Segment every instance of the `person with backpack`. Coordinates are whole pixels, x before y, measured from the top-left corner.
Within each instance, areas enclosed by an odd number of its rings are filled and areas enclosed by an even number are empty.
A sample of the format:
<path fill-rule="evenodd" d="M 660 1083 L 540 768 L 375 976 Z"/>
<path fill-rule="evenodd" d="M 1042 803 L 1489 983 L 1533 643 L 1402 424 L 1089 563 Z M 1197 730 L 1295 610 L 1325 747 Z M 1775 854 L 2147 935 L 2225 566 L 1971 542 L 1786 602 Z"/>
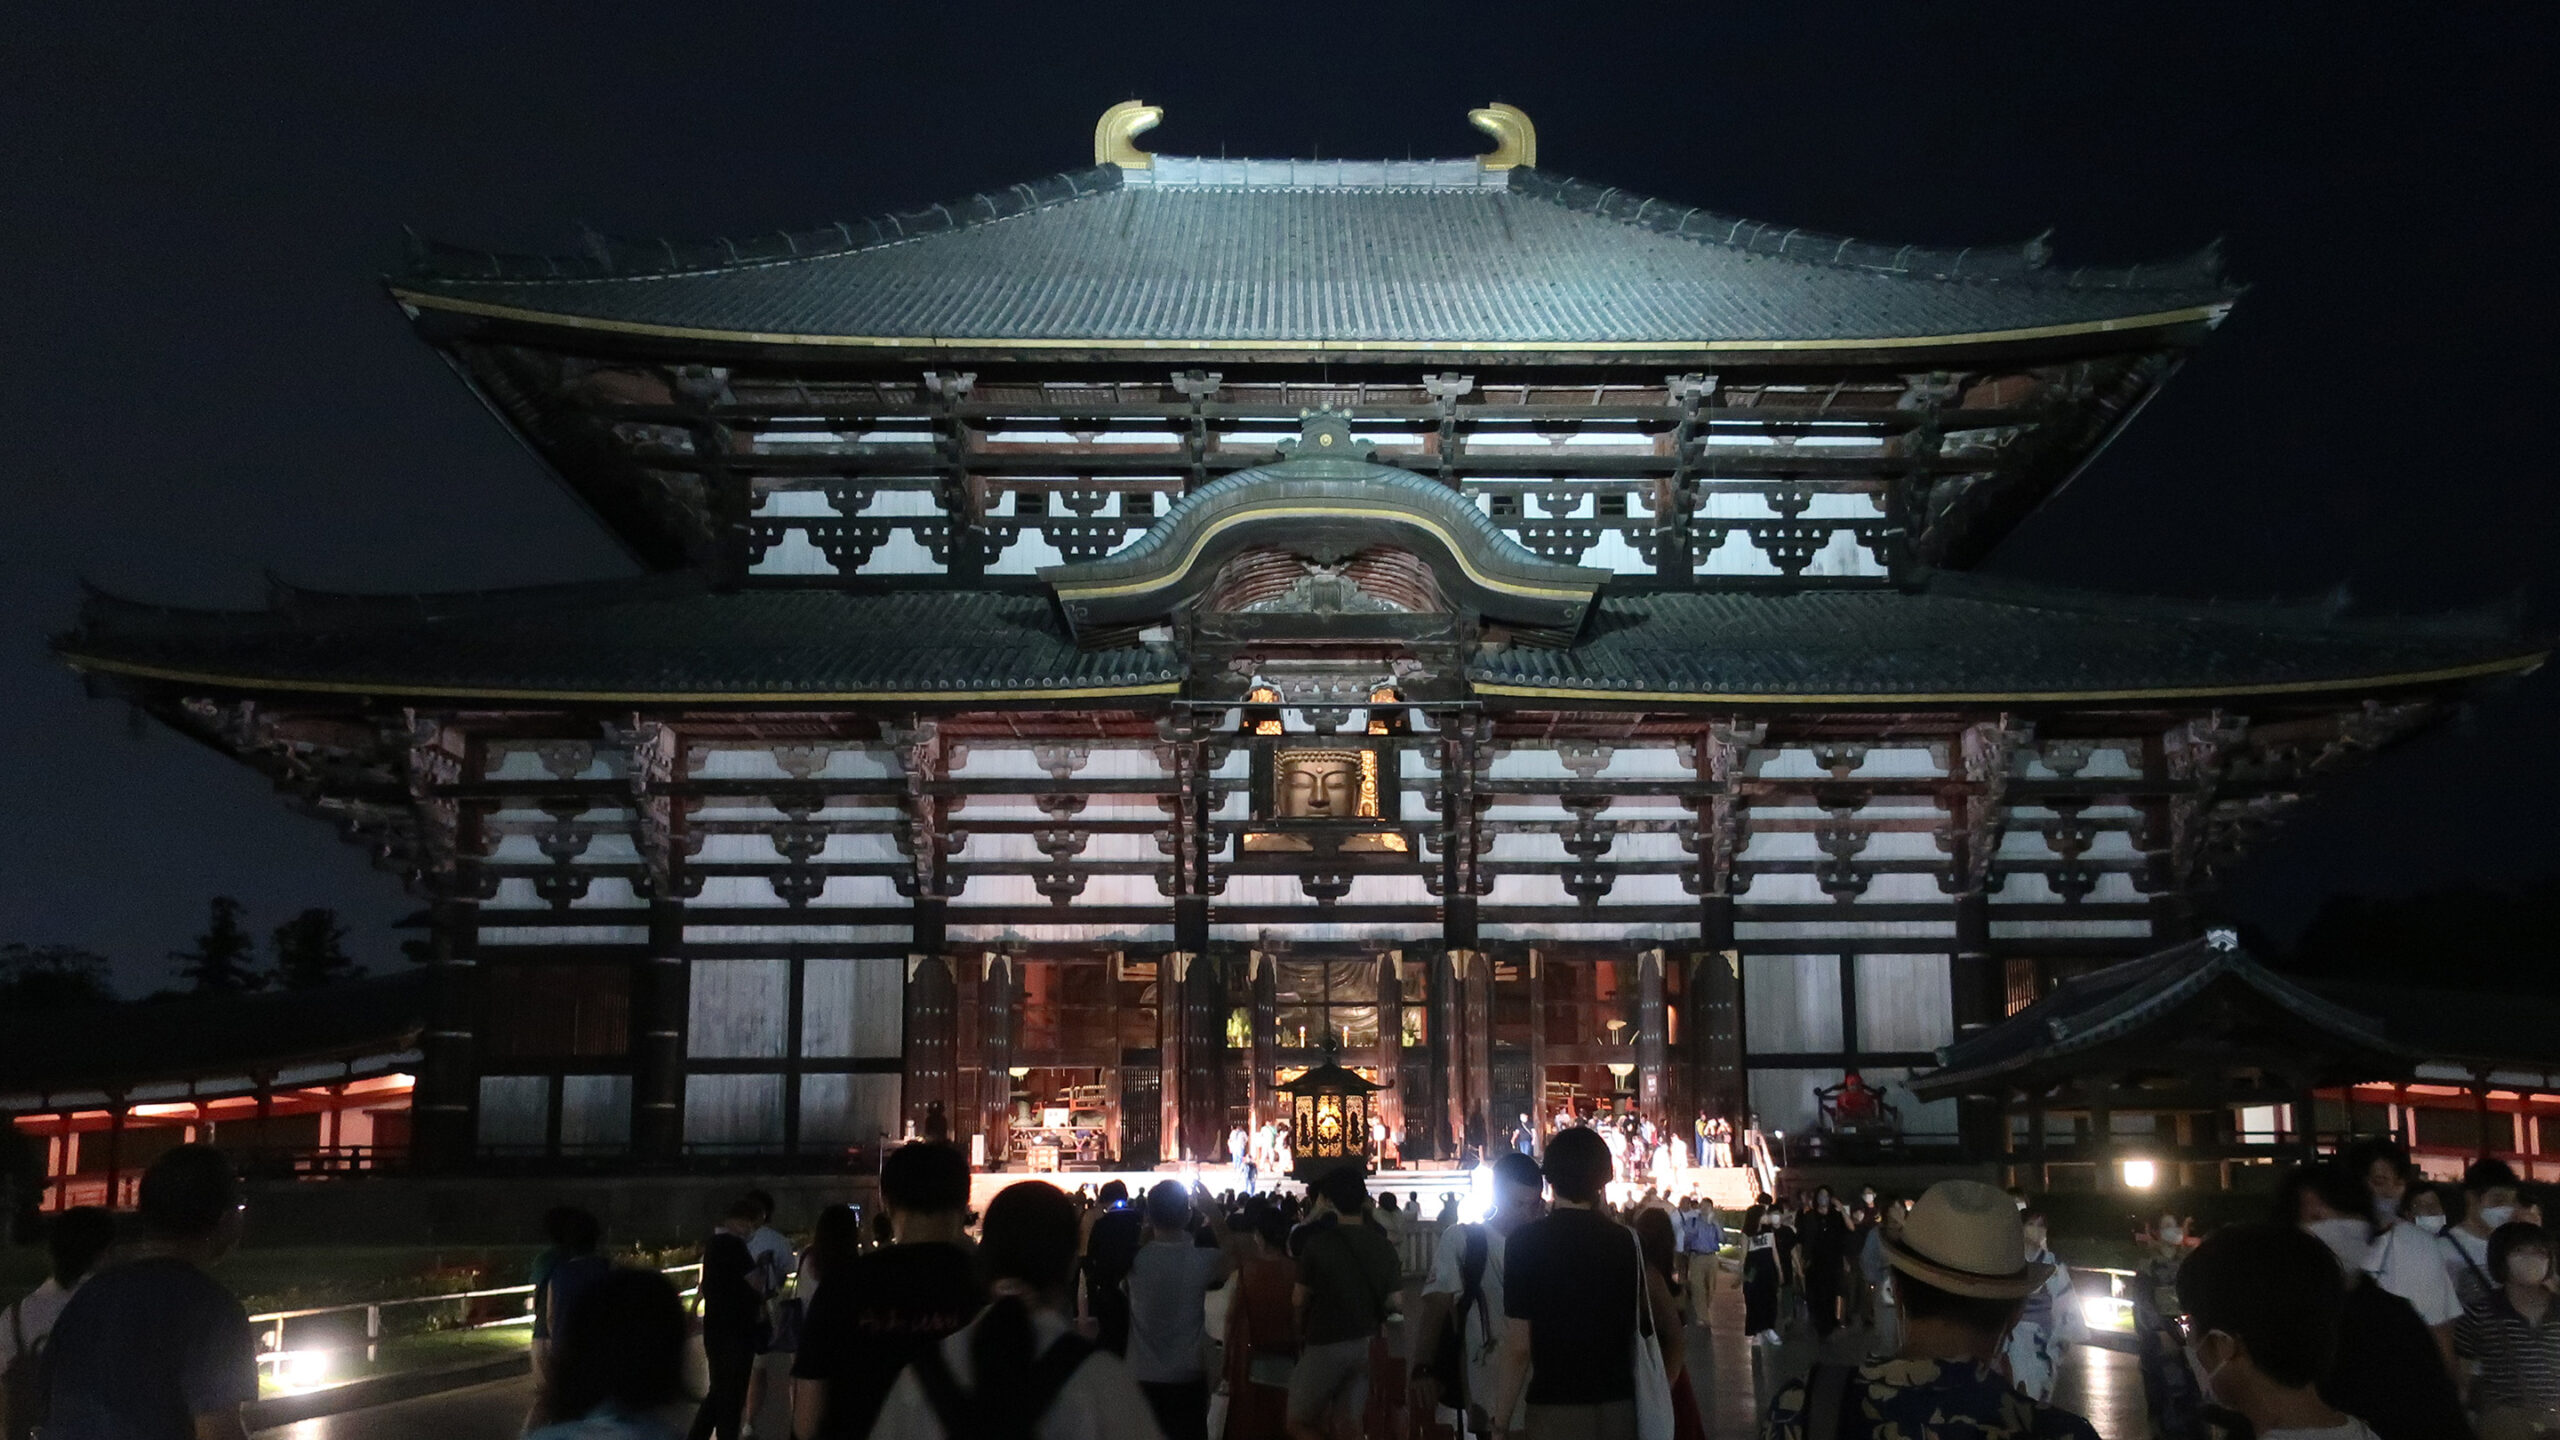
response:
<path fill-rule="evenodd" d="M 807 1306 L 793 1370 L 794 1434 L 800 1440 L 864 1440 L 890 1388 L 916 1357 L 959 1329 L 986 1303 L 987 1290 L 965 1235 L 971 1179 L 965 1157 L 954 1148 L 915 1142 L 890 1153 L 880 1170 L 880 1197 L 895 1238 L 846 1262 L 826 1264 L 823 1285 Z"/>
<path fill-rule="evenodd" d="M 45 1440 L 245 1440 L 242 1406 L 258 1397 L 257 1346 L 244 1307 L 207 1269 L 238 1244 L 244 1211 L 240 1183 L 225 1154 L 208 1144 L 174 1146 L 154 1160 L 140 1181 L 139 1217 L 146 1235 L 141 1244 L 79 1285 L 53 1328 L 49 1350 L 50 1400 Z"/>
<path fill-rule="evenodd" d="M 48 1397 L 48 1347 L 52 1329 L 78 1287 L 114 1241 L 113 1217 L 101 1207 L 84 1206 L 68 1209 L 54 1218 L 46 1234 L 50 1265 L 48 1277 L 37 1288 L 8 1306 L 0 1321 L 0 1438 L 26 1440 L 44 1422 Z"/>
<path fill-rule="evenodd" d="M 1302 1347 L 1289 1382 L 1288 1425 L 1292 1440 L 1320 1440 L 1356 1434 L 1368 1400 L 1372 1343 L 1390 1318 L 1402 1309 L 1401 1263 L 1391 1242 L 1371 1218 L 1365 1175 L 1358 1165 L 1345 1164 L 1322 1173 L 1311 1186 L 1317 1201 L 1314 1217 L 1300 1230 L 1293 1304 Z"/>
<path fill-rule="evenodd" d="M 1487 1407 L 1493 1381 L 1493 1364 L 1509 1322 L 1504 1313 L 1503 1256 L 1508 1237 L 1542 1213 L 1544 1180 L 1539 1164 L 1524 1151 L 1499 1156 L 1493 1166 L 1493 1210 L 1485 1224 L 1456 1224 L 1443 1232 L 1434 1251 L 1432 1272 L 1423 1287 L 1412 1349 L 1413 1361 L 1408 1393 L 1413 1412 L 1453 1426 L 1463 1434 L 1488 1435 L 1494 1429 Z M 1509 1428 L 1518 1429 L 1526 1414 L 1517 1414 Z"/>
<path fill-rule="evenodd" d="M 1047 1181 L 1024 1181 L 1007 1187 L 987 1206 L 980 1251 L 994 1301 L 959 1331 L 920 1352 L 893 1385 L 870 1433 L 872 1440 L 1162 1440 L 1151 1409 L 1125 1364 L 1077 1334 L 1068 1310 L 1076 1273 L 1079 1223 L 1073 1200 Z"/>
<path fill-rule="evenodd" d="M 1907 1215 L 1899 1236 L 1885 1241 L 1891 1284 L 1903 1322 L 1903 1342 L 1894 1357 L 1860 1364 L 1817 1363 L 1808 1377 L 1783 1386 L 1770 1402 L 1769 1440 L 1959 1440 L 2098 1440 L 2087 1419 L 2017 1391 L 1999 1367 L 2003 1338 L 2019 1318 L 2026 1300 L 2048 1279 L 2048 1266 L 2029 1260 L 2019 1210 L 2007 1194 L 1983 1182 L 1954 1179 L 1930 1187 Z"/>
<path fill-rule="evenodd" d="M 1554 1137 L 1547 1146 L 1545 1177 L 1554 1197 L 1550 1213 L 1519 1228 L 1506 1243 L 1504 1309 L 1509 1322 L 1501 1341 L 1487 1403 L 1494 1435 L 1523 1434 L 1535 1440 L 1633 1440 L 1638 1422 L 1638 1344 L 1668 1345 L 1674 1338 L 1650 1321 L 1641 1256 L 1635 1236 L 1603 1210 L 1614 1162 L 1600 1132 L 1578 1126 Z"/>

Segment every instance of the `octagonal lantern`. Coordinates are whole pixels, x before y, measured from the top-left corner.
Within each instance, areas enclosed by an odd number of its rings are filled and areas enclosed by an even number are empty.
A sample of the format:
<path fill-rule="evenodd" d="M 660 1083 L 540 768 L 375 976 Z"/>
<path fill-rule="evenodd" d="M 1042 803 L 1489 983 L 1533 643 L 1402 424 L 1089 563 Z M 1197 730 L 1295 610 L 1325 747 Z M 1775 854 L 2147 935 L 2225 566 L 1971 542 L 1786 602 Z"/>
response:
<path fill-rule="evenodd" d="M 1330 1059 L 1276 1088 L 1289 1097 L 1294 1178 L 1304 1181 L 1348 1163 L 1366 1167 L 1370 1161 L 1370 1124 L 1374 1094 L 1383 1087 Z"/>

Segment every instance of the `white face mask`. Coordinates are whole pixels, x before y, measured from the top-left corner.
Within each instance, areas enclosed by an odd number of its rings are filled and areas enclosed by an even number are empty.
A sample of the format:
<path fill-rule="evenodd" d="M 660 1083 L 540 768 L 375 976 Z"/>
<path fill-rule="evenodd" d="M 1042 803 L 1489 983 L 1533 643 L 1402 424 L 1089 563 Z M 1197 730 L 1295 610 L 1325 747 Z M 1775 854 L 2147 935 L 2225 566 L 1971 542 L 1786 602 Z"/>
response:
<path fill-rule="evenodd" d="M 2413 1217 L 2413 1221 L 2422 1231 L 2431 1235 L 2439 1234 L 2445 1229 L 2446 1217 L 2441 1214 L 2424 1214 Z"/>
<path fill-rule="evenodd" d="M 2480 1219 L 2483 1225 L 2493 1230 L 2513 1220 L 2516 1212 L 2516 1207 L 2510 1205 L 2485 1207 L 2480 1212 Z"/>
<path fill-rule="evenodd" d="M 2509 1256 L 2505 1272 L 2509 1283 L 2528 1287 L 2540 1285 L 2550 1274 L 2550 1261 L 2546 1255 L 2519 1255 Z"/>
<path fill-rule="evenodd" d="M 2370 1252 L 2372 1243 L 2370 1227 L 2362 1217 L 2344 1216 L 2318 1221 L 2305 1226 L 2305 1230 L 2330 1248 L 2344 1271 L 2353 1274 L 2361 1271 Z"/>
<path fill-rule="evenodd" d="M 2158 1239 L 2165 1244 L 2181 1244 L 2185 1238 L 2182 1224 L 2171 1222 L 2161 1224 L 2157 1231 Z"/>

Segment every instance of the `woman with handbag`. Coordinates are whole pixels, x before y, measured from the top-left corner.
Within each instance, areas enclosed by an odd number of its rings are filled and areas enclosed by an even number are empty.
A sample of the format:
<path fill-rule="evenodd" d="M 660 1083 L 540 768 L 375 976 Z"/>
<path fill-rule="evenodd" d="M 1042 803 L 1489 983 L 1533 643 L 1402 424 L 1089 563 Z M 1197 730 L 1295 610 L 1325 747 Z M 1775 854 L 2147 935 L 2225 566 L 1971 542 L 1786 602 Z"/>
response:
<path fill-rule="evenodd" d="M 1644 1260 L 1646 1297 L 1670 1392 L 1669 1396 L 1675 1440 L 1707 1440 L 1696 1402 L 1691 1377 L 1686 1368 L 1676 1267 L 1678 1260 L 1674 1229 L 1669 1213 L 1659 1208 L 1649 1208 L 1636 1215 L 1634 1226 Z"/>

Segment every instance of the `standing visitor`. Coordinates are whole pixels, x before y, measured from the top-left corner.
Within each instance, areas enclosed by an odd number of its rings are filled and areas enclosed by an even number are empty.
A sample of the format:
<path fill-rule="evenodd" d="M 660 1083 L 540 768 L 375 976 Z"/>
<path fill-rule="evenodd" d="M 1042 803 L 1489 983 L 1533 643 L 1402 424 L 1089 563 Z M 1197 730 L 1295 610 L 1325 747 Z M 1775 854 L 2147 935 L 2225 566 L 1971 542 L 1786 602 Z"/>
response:
<path fill-rule="evenodd" d="M 794 1434 L 801 1440 L 864 1440 L 893 1382 L 918 1355 L 960 1329 L 985 1302 L 986 1292 L 964 1233 L 970 1178 L 965 1159 L 954 1148 L 915 1143 L 891 1152 L 883 1164 L 878 1184 L 894 1242 L 864 1252 L 848 1265 L 827 1264 L 817 1296 L 809 1304 L 793 1369 Z"/>
<path fill-rule="evenodd" d="M 1780 1314 L 1786 1322 L 1793 1322 L 1803 1303 L 1801 1234 L 1799 1223 L 1802 1213 L 1802 1201 L 1795 1205 L 1778 1204 L 1772 1207 L 1775 1252 L 1778 1260 L 1780 1285 Z"/>
<path fill-rule="evenodd" d="M 139 1186 L 139 1217 L 146 1239 L 131 1253 L 80 1283 L 53 1327 L 49 1346 L 50 1400 L 43 1433 L 47 1440 L 243 1440 L 242 1406 L 258 1396 L 256 1345 L 242 1305 L 206 1268 L 237 1245 L 244 1212 L 238 1180 L 226 1156 L 208 1144 L 184 1144 L 161 1154 L 146 1171 Z"/>
<path fill-rule="evenodd" d="M 761 1189 L 752 1189 L 742 1198 L 755 1212 L 755 1228 L 745 1241 L 756 1272 L 764 1312 L 756 1356 L 749 1373 L 743 1412 L 745 1430 L 752 1435 L 756 1418 L 763 1410 L 770 1377 L 778 1369 L 787 1381 L 790 1349 L 797 1344 L 797 1328 L 784 1323 L 784 1296 L 796 1269 L 797 1252 L 789 1238 L 772 1225 L 777 1208 L 773 1195 Z"/>
<path fill-rule="evenodd" d="M 1878 1219 L 1863 1242 L 1859 1262 L 1861 1273 L 1873 1296 L 1870 1354 L 1879 1357 L 1893 1354 L 1900 1346 L 1900 1318 L 1894 1299 L 1886 1256 L 1886 1244 L 1899 1240 L 1907 1207 L 1901 1200 L 1887 1199 L 1879 1209 Z"/>
<path fill-rule="evenodd" d="M 569 1300 L 555 1318 L 571 1322 L 556 1330 L 553 1363 L 543 1383 L 537 1409 L 556 1419 L 526 1432 L 525 1440 L 675 1440 L 680 1422 L 687 1325 L 680 1296 L 661 1272 L 641 1269 L 612 1269 Z"/>
<path fill-rule="evenodd" d="M 1298 1270 L 1293 1299 L 1301 1348 L 1289 1385 L 1288 1424 L 1292 1440 L 1348 1440 L 1357 1434 L 1368 1398 L 1371 1342 L 1401 1305 L 1401 1264 L 1391 1243 L 1371 1218 L 1364 1174 L 1357 1165 L 1343 1165 L 1321 1174 L 1312 1185 L 1316 1212 L 1299 1239 Z"/>
<path fill-rule="evenodd" d="M 33 1290 L 10 1305 L 0 1317 L 0 1438 L 26 1440 L 44 1422 L 48 1397 L 48 1350 L 52 1329 L 78 1287 L 113 1242 L 114 1228 L 111 1214 L 101 1207 L 77 1206 L 59 1213 L 47 1228 L 48 1277 Z"/>
<path fill-rule="evenodd" d="M 919 1351 L 881 1404 L 874 1440 L 1159 1440 L 1148 1404 L 1124 1365 L 1075 1333 L 1069 1303 L 1077 1271 L 1078 1218 L 1072 1201 L 1057 1186 L 1026 1180 L 1007 1187 L 987 1206 L 981 1248 L 993 1301 L 962 1329 Z"/>
<path fill-rule="evenodd" d="M 1248 1194 L 1257 1190 L 1257 1168 L 1250 1134 L 1240 1122 L 1231 1128 L 1228 1137 L 1229 1162 L 1240 1171 L 1243 1188 Z"/>
<path fill-rule="evenodd" d="M 1653 1333 L 1662 1339 L 1661 1349 L 1669 1382 L 1675 1440 L 1706 1440 L 1685 1358 L 1686 1345 L 1678 1340 L 1683 1332 L 1679 1311 L 1676 1238 L 1670 1214 L 1658 1207 L 1639 1211 L 1633 1223 L 1645 1269 L 1646 1301 L 1650 1308 Z"/>
<path fill-rule="evenodd" d="M 1443 1230 L 1435 1250 L 1411 1344 L 1411 1382 L 1408 1390 L 1415 1418 L 1451 1424 L 1463 1434 L 1486 1436 L 1496 1428 L 1518 1431 L 1526 1415 L 1517 1411 L 1502 1427 L 1495 1427 L 1486 1404 L 1494 1381 L 1494 1360 L 1508 1324 L 1504 1311 L 1505 1251 L 1509 1237 L 1541 1214 L 1544 1180 L 1538 1164 L 1526 1154 L 1515 1152 L 1497 1159 L 1493 1167 L 1493 1211 L 1484 1224 L 1455 1224 Z"/>
<path fill-rule="evenodd" d="M 2381 1440 L 2466 1440 L 2470 1433 L 2451 1378 L 2442 1363 L 2433 1336 L 2408 1302 L 2372 1281 L 2363 1268 L 2371 1250 L 2370 1197 L 2361 1178 L 2335 1162 L 2302 1167 L 2285 1178 L 2277 1217 L 2289 1218 L 2330 1248 L 2346 1279 L 2336 1359 L 2318 1387 L 2327 1403 L 2364 1421 Z"/>
<path fill-rule="evenodd" d="M 1128 1365 L 1167 1440 L 1206 1440 L 1209 1388 L 1204 1367 L 1206 1350 L 1205 1301 L 1208 1292 L 1223 1284 L 1234 1268 L 1226 1249 L 1199 1247 L 1192 1230 L 1195 1205 L 1178 1181 L 1165 1180 L 1150 1189 L 1144 1206 L 1145 1241 L 1134 1258 L 1126 1284 L 1130 1315 Z M 1222 1242 L 1225 1226 L 1213 1208 L 1202 1216 Z"/>
<path fill-rule="evenodd" d="M 1747 1209 L 1743 1223 L 1743 1254 L 1742 1279 L 1745 1308 L 1745 1332 L 1755 1346 L 1775 1346 L 1781 1343 L 1777 1327 L 1781 1278 L 1775 1233 L 1766 1204 L 1754 1204 Z"/>
<path fill-rule="evenodd" d="M 2198 1246 L 2182 1265 L 2176 1288 L 2188 1307 L 2192 1367 L 2207 1401 L 2245 1417 L 2258 1440 L 2375 1440 L 2372 1428 L 2324 1398 L 2315 1382 L 2333 1365 L 2343 1318 L 2342 1272 L 2319 1243 L 2285 1225 L 2247 1224 L 2224 1228 Z"/>
<path fill-rule="evenodd" d="M 2487 1245 L 2492 1233 L 2515 1217 L 2520 1186 L 2512 1169 L 2504 1161 L 2488 1158 L 2475 1161 L 2466 1169 L 2462 1185 L 2465 1208 L 2462 1217 L 2440 1235 L 2446 1265 L 2464 1310 L 2478 1309 L 2499 1288 L 2487 1270 Z"/>
<path fill-rule="evenodd" d="M 2177 1277 L 2188 1250 L 2188 1225 L 2174 1213 L 2164 1212 L 2135 1237 L 2140 1253 L 2137 1276 L 2130 1286 L 2138 1364 L 2146 1406 L 2155 1434 L 2163 1440 L 2203 1440 L 2207 1433 L 2198 1384 L 2188 1362 L 2176 1317 L 2184 1313 L 2176 1292 Z"/>
<path fill-rule="evenodd" d="M 2045 1282 L 2045 1268 L 2024 1259 L 2026 1247 L 2018 1210 L 2006 1194 L 1984 1183 L 1945 1181 L 1927 1190 L 1886 1249 L 1905 1335 L 1895 1357 L 1856 1366 L 1818 1362 L 1807 1379 L 1784 1385 L 1771 1402 L 1769 1440 L 1866 1440 L 1888 1434 L 1903 1440 L 1998 1436 L 2029 1440 L 2097 1440 L 2087 1419 L 2015 1391 L 1997 1365 L 2002 1337 L 2019 1318 L 2025 1299 Z"/>
<path fill-rule="evenodd" d="M 1716 1290 L 1724 1232 L 1714 1208 L 1692 1195 L 1682 1203 L 1678 1238 L 1685 1261 L 1684 1285 L 1691 1322 L 1703 1328 L 1711 1326 L 1710 1307 Z"/>
<path fill-rule="evenodd" d="M 2478 1368 L 2470 1393 L 2471 1407 L 2478 1419 L 2481 1440 L 2523 1440 L 2560 1431 L 2560 1316 L 2553 1315 L 2553 1242 L 2541 1227 L 2515 1220 L 2493 1232 L 2488 1251 L 2488 1271 L 2499 1287 L 2478 1310 L 2467 1312 L 2457 1324 L 2458 1353 Z"/>
<path fill-rule="evenodd" d="M 1376 1217 L 1379 1227 L 1391 1242 L 1401 1246 L 1407 1230 L 1407 1218 L 1399 1207 L 1397 1196 L 1391 1190 L 1380 1195 L 1376 1208 Z"/>
<path fill-rule="evenodd" d="M 1804 1292 L 1817 1337 L 1827 1337 L 1840 1325 L 1841 1289 L 1847 1259 L 1849 1230 L 1828 1185 L 1817 1187 L 1809 1210 L 1799 1225 L 1798 1238 Z"/>
<path fill-rule="evenodd" d="M 813 1227 L 811 1242 L 799 1255 L 794 1297 L 801 1308 L 803 1330 L 808 1307 L 814 1302 L 826 1273 L 831 1269 L 841 1271 L 849 1268 L 861 1252 L 861 1221 L 859 1208 L 849 1204 L 833 1204 L 821 1209 Z"/>
<path fill-rule="evenodd" d="M 536 1284 L 533 1296 L 536 1334 L 533 1361 L 536 1397 L 523 1425 L 526 1430 L 539 1428 L 557 1417 L 548 1408 L 548 1387 L 543 1383 L 551 1355 L 559 1348 L 570 1310 L 583 1295 L 613 1271 L 612 1261 L 601 1253 L 602 1225 L 592 1213 L 579 1207 L 560 1207 L 546 1215 L 546 1229 L 555 1243 L 536 1263 L 543 1276 Z"/>
<path fill-rule="evenodd" d="M 568 1241 L 579 1224 L 578 1217 L 585 1213 L 573 1206 L 556 1206 L 546 1212 L 542 1223 L 547 1246 L 535 1256 L 528 1269 L 526 1280 L 532 1287 L 533 1306 L 529 1348 L 530 1367 L 538 1388 L 546 1372 L 551 1346 L 551 1312 L 547 1286 L 552 1272 L 571 1252 Z"/>
<path fill-rule="evenodd" d="M 2054 1390 L 2059 1358 L 2076 1332 L 2076 1311 L 2068 1305 L 2071 1289 L 2070 1273 L 2049 1248 L 2047 1218 L 2032 1207 L 2021 1214 L 2026 1261 L 2046 1268 L 2046 1281 L 2027 1297 L 2019 1320 L 2012 1329 L 2005 1349 L 2009 1370 L 2018 1389 L 2038 1401 L 2050 1401 Z"/>
<path fill-rule="evenodd" d="M 731 1205 L 719 1225 L 705 1241 L 700 1254 L 701 1335 L 708 1383 L 689 1432 L 689 1440 L 738 1440 L 745 1414 L 751 1373 L 770 1332 L 766 1325 L 764 1279 L 746 1243 L 759 1222 L 755 1202 L 742 1198 Z"/>
<path fill-rule="evenodd" d="M 1519 1115 L 1512 1133 L 1512 1147 L 1515 1152 L 1524 1155 L 1534 1155 L 1536 1144 L 1535 1129 L 1528 1114 L 1524 1112 Z"/>
<path fill-rule="evenodd" d="M 1635 1425 L 1634 1352 L 1638 1317 L 1645 1305 L 1639 1254 L 1631 1234 L 1600 1210 L 1612 1173 L 1606 1141 L 1594 1130 L 1576 1128 L 1551 1139 L 1544 1172 L 1554 1197 L 1549 1214 L 1514 1231 L 1506 1247 L 1504 1310 L 1511 1322 L 1503 1335 L 1488 1410 L 1495 1419 L 1495 1435 L 1511 1434 L 1504 1422 L 1527 1406 L 1521 1433 L 1537 1440 L 1630 1440 Z"/>
<path fill-rule="evenodd" d="M 1083 1272 L 1087 1313 L 1097 1321 L 1099 1345 L 1113 1355 L 1125 1355 L 1128 1344 L 1129 1311 L 1125 1285 L 1129 1268 L 1143 1240 L 1144 1221 L 1122 1181 L 1112 1180 L 1104 1184 L 1098 1196 L 1099 1210 L 1089 1218 L 1084 1245 Z"/>
<path fill-rule="evenodd" d="M 1286 1211 L 1273 1204 L 1254 1217 L 1251 1248 L 1239 1270 L 1236 1288 L 1229 1305 L 1225 1342 L 1229 1405 L 1226 1440 L 1281 1440 L 1286 1435 L 1287 1390 L 1297 1351 L 1293 1296 L 1297 1266 L 1288 1251 L 1292 1222 Z"/>
<path fill-rule="evenodd" d="M 2435 1337 L 2441 1361 L 2458 1382 L 2461 1369 L 2454 1350 L 2454 1323 L 2464 1311 L 2452 1278 L 2443 1261 L 2441 1243 L 2401 1216 L 2409 1195 L 2413 1169 L 2407 1150 L 2393 1140 L 2369 1139 L 2349 1149 L 2343 1158 L 2348 1172 L 2363 1181 L 2369 1194 L 2374 1235 L 2363 1269 L 2383 1289 L 2408 1301 Z"/>

